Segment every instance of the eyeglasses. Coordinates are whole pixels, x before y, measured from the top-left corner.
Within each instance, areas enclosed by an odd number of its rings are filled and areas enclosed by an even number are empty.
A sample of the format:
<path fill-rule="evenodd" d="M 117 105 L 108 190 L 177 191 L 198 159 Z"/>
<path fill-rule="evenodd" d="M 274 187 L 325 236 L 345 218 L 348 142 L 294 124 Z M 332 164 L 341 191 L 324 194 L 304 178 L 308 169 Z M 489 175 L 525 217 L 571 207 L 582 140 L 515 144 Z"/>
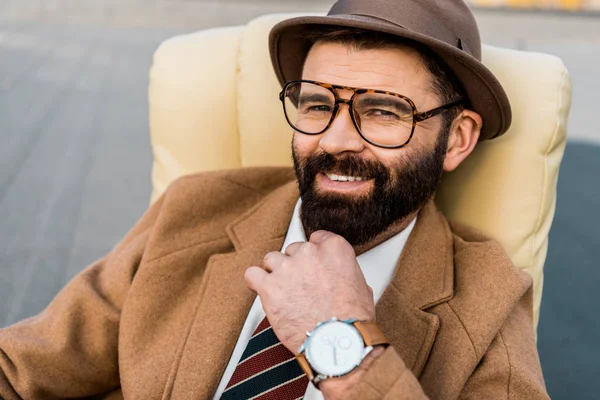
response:
<path fill-rule="evenodd" d="M 324 133 L 332 124 L 340 108 L 340 104 L 348 105 L 351 118 L 356 130 L 365 141 L 375 146 L 383 148 L 400 148 L 408 144 L 412 138 L 417 123 L 431 118 L 461 104 L 462 100 L 447 104 L 431 110 L 419 113 L 413 101 L 405 96 L 387 91 L 379 90 L 354 88 L 307 80 L 288 81 L 279 95 L 283 105 L 284 111 L 287 122 L 294 130 L 304 134 L 315 135 Z M 349 100 L 339 97 L 338 90 L 354 92 Z"/>

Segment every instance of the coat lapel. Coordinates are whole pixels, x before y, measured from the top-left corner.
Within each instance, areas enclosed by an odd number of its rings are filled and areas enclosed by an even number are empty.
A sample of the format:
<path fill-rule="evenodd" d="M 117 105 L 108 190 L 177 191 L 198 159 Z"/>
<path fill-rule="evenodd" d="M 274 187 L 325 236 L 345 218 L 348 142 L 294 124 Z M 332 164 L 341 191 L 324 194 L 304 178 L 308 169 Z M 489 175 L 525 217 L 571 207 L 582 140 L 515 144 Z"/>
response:
<path fill-rule="evenodd" d="M 451 232 L 445 219 L 437 210 L 433 202 L 429 202 L 420 212 L 415 227 L 408 240 L 397 266 L 394 277 L 378 302 L 376 308 L 377 321 L 395 349 L 415 376 L 419 377 L 425 365 L 434 342 L 439 325 L 438 317 L 425 311 L 427 309 L 450 299 L 453 294 L 453 249 Z"/>
<path fill-rule="evenodd" d="M 210 398 L 217 388 L 256 295 L 245 286 L 244 273 L 249 266 L 255 265 L 260 266 L 264 257 L 268 252 L 281 250 L 298 195 L 296 183 L 292 182 L 278 189 L 227 227 L 226 232 L 235 249 L 233 253 L 214 255 L 210 257 L 200 291 L 203 292 L 197 307 L 193 324 L 188 335 L 179 366 L 173 373 L 172 380 L 173 384 L 172 391 L 164 398 Z"/>

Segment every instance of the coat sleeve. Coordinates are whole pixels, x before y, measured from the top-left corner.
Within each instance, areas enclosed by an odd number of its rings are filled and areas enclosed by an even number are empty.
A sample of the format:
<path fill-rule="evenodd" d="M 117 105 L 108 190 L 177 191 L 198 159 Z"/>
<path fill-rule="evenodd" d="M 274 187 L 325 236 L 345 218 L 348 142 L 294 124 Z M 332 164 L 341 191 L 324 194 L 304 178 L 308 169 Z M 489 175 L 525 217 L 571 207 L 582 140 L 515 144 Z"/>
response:
<path fill-rule="evenodd" d="M 542 374 L 533 333 L 531 309 L 531 289 L 521 299 L 500 330 L 462 389 L 458 399 L 527 399 L 534 400 L 549 399 Z M 352 399 L 372 400 L 429 399 L 418 380 L 406 366 L 401 358 L 391 346 L 372 364 L 352 393 Z"/>
<path fill-rule="evenodd" d="M 41 314 L 0 330 L 0 398 L 5 400 L 79 398 L 107 392 L 119 386 L 117 347 L 121 309 L 142 256 L 154 221 L 159 212 L 161 201 L 155 203 L 115 249 L 105 257 L 80 273 L 59 293 Z"/>

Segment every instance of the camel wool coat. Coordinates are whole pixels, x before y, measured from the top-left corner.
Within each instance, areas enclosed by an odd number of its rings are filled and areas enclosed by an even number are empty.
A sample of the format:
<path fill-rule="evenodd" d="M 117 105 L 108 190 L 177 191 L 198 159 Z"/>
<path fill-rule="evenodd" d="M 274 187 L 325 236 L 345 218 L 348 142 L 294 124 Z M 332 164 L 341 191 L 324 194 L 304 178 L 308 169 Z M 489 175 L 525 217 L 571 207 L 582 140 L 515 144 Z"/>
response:
<path fill-rule="evenodd" d="M 280 250 L 299 194 L 291 168 L 253 168 L 193 175 L 178 179 L 107 256 L 89 267 L 74 278 L 41 314 L 0 330 L 0 397 L 7 400 L 85 398 L 148 400 L 155 399 L 212 399 L 256 294 L 245 287 L 243 276 L 248 265 L 259 265 L 267 252 Z M 391 343 L 353 390 L 352 399 L 547 399 L 532 328 L 532 279 L 515 269 L 498 243 L 462 225 L 447 222 L 431 201 L 424 207 L 397 265 L 395 276 L 376 306 L 377 322 Z"/>

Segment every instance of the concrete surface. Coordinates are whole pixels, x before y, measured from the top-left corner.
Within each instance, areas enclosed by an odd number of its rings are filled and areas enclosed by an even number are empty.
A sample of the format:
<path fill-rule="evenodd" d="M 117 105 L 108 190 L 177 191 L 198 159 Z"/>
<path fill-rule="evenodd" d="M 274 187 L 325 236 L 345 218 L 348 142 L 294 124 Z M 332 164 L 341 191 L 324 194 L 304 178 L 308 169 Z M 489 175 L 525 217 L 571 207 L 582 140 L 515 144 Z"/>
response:
<path fill-rule="evenodd" d="M 250 2 L 119 1 L 31 0 L 6 0 L 0 4 L 0 328 L 41 311 L 66 282 L 89 263 L 105 254 L 127 231 L 148 206 L 151 156 L 148 140 L 147 75 L 153 51 L 162 40 L 176 34 L 211 26 L 239 24 L 264 13 L 325 10 L 328 5 L 314 0 L 299 2 L 254 1 Z M 595 399 L 600 391 L 599 313 L 594 309 L 599 305 L 600 265 L 599 205 L 600 129 L 597 121 L 600 87 L 600 18 L 546 14 L 478 11 L 477 16 L 485 42 L 507 47 L 546 52 L 561 56 L 573 75 L 574 99 L 567 151 L 560 176 L 557 215 L 551 234 L 538 344 L 549 391 L 554 399 Z"/>

